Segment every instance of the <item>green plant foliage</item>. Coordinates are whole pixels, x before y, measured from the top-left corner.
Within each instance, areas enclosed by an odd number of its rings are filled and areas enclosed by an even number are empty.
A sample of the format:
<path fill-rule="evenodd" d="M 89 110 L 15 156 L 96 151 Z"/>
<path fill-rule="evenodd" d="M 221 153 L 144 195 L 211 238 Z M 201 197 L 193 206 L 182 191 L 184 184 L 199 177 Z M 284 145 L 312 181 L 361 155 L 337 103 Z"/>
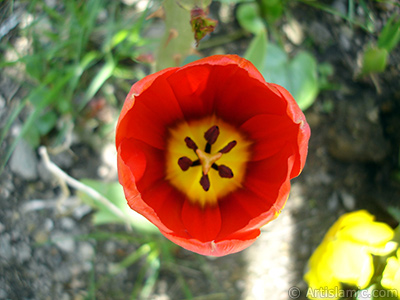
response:
<path fill-rule="evenodd" d="M 127 72 L 123 66 L 128 61 L 134 62 L 139 53 L 137 49 L 149 43 L 140 34 L 146 24 L 145 19 L 146 12 L 123 18 L 121 11 L 123 7 L 119 2 L 102 0 L 74 1 L 64 1 L 61 8 L 50 8 L 44 0 L 30 1 L 28 9 L 34 20 L 31 24 L 20 30 L 20 35 L 32 41 L 28 54 L 22 55 L 15 61 L 7 61 L 0 57 L 0 67 L 20 65 L 24 66 L 27 75 L 22 84 L 27 96 L 22 101 L 20 106 L 16 107 L 7 121 L 7 125 L 0 135 L 0 143 L 4 140 L 11 125 L 25 107 L 29 106 L 30 114 L 25 121 L 20 134 L 17 138 L 25 137 L 35 148 L 39 145 L 41 137 L 49 133 L 56 126 L 58 119 L 63 119 L 66 115 L 74 123 L 88 102 L 98 94 L 104 93 L 102 90 L 107 81 L 113 81 L 115 85 L 119 84 L 118 79 L 129 74 L 131 80 L 138 77 L 133 71 Z M 0 173 L 9 158 L 17 142 L 16 140 L 1 158 L 0 165 Z M 54 141 L 63 141 L 59 136 L 63 132 L 56 130 Z M 10 44 L 0 46 L 18 53 Z M 101 20 L 102 13 L 107 13 L 107 19 Z"/>
<path fill-rule="evenodd" d="M 267 40 L 267 35 L 266 31 L 260 31 L 252 40 L 244 55 L 245 58 L 252 62 L 257 69 L 262 70 L 263 67 L 265 63 L 267 48 L 268 41 Z"/>
<path fill-rule="evenodd" d="M 261 13 L 264 18 L 269 22 L 271 23 L 275 22 L 281 18 L 283 14 L 285 7 L 285 5 L 284 0 L 262 0 L 258 2 L 261 8 Z"/>
<path fill-rule="evenodd" d="M 379 35 L 377 45 L 371 45 L 367 47 L 363 54 L 363 57 L 361 71 L 361 75 L 366 75 L 374 73 L 379 73 L 383 72 L 386 68 L 388 61 L 389 57 L 389 53 L 396 47 L 400 40 L 400 19 L 397 14 L 393 14 L 384 27 Z"/>
<path fill-rule="evenodd" d="M 130 209 L 125 198 L 122 188 L 117 182 L 106 183 L 98 180 L 86 179 L 82 179 L 81 182 L 86 185 L 94 189 L 113 203 L 126 215 L 132 220 L 131 225 L 140 232 L 155 233 L 159 233 L 158 229 L 155 226 L 142 216 Z M 124 221 L 114 214 L 105 206 L 103 204 L 96 201 L 86 194 L 82 192 L 78 191 L 78 196 L 86 203 L 96 209 L 93 218 L 93 223 L 96 225 L 117 223 L 124 224 Z"/>
<path fill-rule="evenodd" d="M 265 27 L 262 18 L 261 18 L 259 13 L 259 9 L 256 3 L 244 3 L 239 6 L 237 10 L 237 19 L 242 28 L 256 35 L 257 35 L 261 32 L 265 31 Z"/>
<path fill-rule="evenodd" d="M 386 49 L 383 49 L 372 46 L 371 46 L 367 48 L 368 49 L 364 52 L 362 64 L 361 74 L 364 75 L 372 73 L 382 72 L 385 70 L 389 53 Z"/>
<path fill-rule="evenodd" d="M 163 2 L 163 7 L 166 15 L 165 24 L 166 27 L 164 35 L 162 38 L 157 51 L 156 68 L 157 71 L 167 68 L 179 66 L 179 65 L 189 53 L 194 40 L 194 34 L 191 27 L 186 25 L 190 23 L 191 18 L 190 15 L 190 9 L 194 7 L 193 1 L 185 1 L 186 7 L 185 8 L 180 5 L 177 5 L 176 1 L 172 0 L 167 0 Z M 186 2 L 192 2 L 191 6 Z"/>
<path fill-rule="evenodd" d="M 298 103 L 301 109 L 305 110 L 313 104 L 319 92 L 319 84 L 317 67 L 317 63 L 314 57 L 307 52 L 303 51 L 298 53 L 294 58 L 290 59 L 288 55 L 279 47 L 271 43 L 268 44 L 266 58 L 264 67 L 260 70 L 267 82 L 270 82 L 278 84 L 286 88 L 291 93 Z"/>
<path fill-rule="evenodd" d="M 386 49 L 389 52 L 393 50 L 396 47 L 400 40 L 400 19 L 399 15 L 395 14 L 393 14 L 384 27 L 381 32 L 378 39 L 378 47 L 382 49 Z"/>

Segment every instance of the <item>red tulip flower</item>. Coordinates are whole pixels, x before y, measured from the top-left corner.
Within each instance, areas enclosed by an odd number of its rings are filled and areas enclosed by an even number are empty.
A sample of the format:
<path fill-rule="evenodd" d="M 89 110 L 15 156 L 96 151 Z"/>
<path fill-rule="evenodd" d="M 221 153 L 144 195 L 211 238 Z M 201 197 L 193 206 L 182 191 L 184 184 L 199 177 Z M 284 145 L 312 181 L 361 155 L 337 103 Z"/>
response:
<path fill-rule="evenodd" d="M 290 179 L 299 175 L 305 164 L 310 130 L 302 112 L 289 92 L 279 85 L 266 83 L 262 76 L 249 61 L 234 55 L 218 55 L 198 60 L 183 67 L 169 68 L 148 76 L 134 84 L 125 101 L 116 129 L 116 145 L 118 153 L 118 166 L 119 180 L 124 189 L 129 206 L 155 224 L 164 236 L 184 248 L 203 255 L 222 256 L 240 251 L 252 244 L 260 234 L 260 228 L 277 217 L 284 206 L 290 192 Z"/>

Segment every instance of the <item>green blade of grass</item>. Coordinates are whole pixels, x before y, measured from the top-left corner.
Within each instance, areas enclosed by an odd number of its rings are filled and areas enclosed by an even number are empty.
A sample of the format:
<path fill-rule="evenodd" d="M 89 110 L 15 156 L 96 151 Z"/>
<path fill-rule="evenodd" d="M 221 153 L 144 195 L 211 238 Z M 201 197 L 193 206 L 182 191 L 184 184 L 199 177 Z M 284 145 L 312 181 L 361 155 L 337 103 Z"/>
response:
<path fill-rule="evenodd" d="M 109 56 L 106 60 L 106 62 L 97 74 L 93 79 L 88 88 L 83 99 L 78 108 L 79 111 L 83 109 L 86 105 L 95 95 L 105 82 L 105 81 L 111 77 L 113 73 L 116 66 L 116 62 L 114 61 L 113 57 Z"/>
<path fill-rule="evenodd" d="M 5 155 L 2 159 L 0 166 L 0 175 L 2 172 L 6 164 L 10 158 L 18 142 L 28 131 L 44 109 L 52 102 L 58 100 L 60 97 L 60 93 L 62 89 L 68 82 L 72 76 L 72 74 L 66 74 L 62 79 L 57 82 L 51 90 L 46 93 L 46 88 L 47 84 L 51 82 L 57 78 L 57 72 L 49 73 L 44 82 L 44 83 L 30 93 L 27 98 L 22 101 L 22 103 L 30 102 L 34 104 L 35 109 L 29 116 L 22 127 L 21 131 L 8 148 Z M 2 136 L 6 134 L 3 132 Z"/>
<path fill-rule="evenodd" d="M 115 275 L 119 273 L 134 263 L 142 257 L 148 254 L 152 250 L 151 243 L 146 243 L 139 248 L 135 251 L 133 252 L 121 262 L 112 268 L 111 273 L 113 275 Z"/>
<path fill-rule="evenodd" d="M 155 247 L 149 254 L 146 259 L 146 264 L 144 265 L 139 273 L 139 277 L 136 281 L 136 284 L 131 294 L 131 300 L 140 299 L 148 299 L 151 293 L 154 288 L 158 275 L 160 266 L 159 255 L 159 250 Z M 145 279 L 143 278 L 148 277 Z"/>

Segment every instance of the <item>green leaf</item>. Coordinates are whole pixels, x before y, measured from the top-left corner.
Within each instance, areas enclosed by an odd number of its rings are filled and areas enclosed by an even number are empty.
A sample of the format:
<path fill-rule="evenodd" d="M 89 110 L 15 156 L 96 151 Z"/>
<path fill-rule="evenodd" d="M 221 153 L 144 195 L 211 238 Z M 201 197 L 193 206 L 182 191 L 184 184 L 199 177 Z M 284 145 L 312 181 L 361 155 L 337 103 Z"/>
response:
<path fill-rule="evenodd" d="M 244 55 L 245 58 L 253 63 L 256 68 L 260 70 L 262 69 L 265 63 L 266 56 L 267 52 L 267 34 L 265 30 L 263 30 L 256 34 L 256 35 L 251 42 Z"/>
<path fill-rule="evenodd" d="M 377 48 L 372 46 L 371 45 L 364 53 L 362 64 L 361 73 L 362 75 L 366 75 L 371 73 L 382 72 L 385 70 L 387 64 L 388 52 L 386 49 Z"/>
<path fill-rule="evenodd" d="M 282 0 L 261 0 L 260 2 L 263 16 L 270 22 L 274 22 L 278 20 L 282 15 L 284 10 L 284 4 Z"/>
<path fill-rule="evenodd" d="M 388 209 L 388 211 L 394 219 L 396 219 L 400 224 L 400 209 L 399 207 L 389 206 Z"/>
<path fill-rule="evenodd" d="M 397 14 L 393 14 L 384 27 L 381 32 L 378 39 L 378 47 L 382 49 L 385 49 L 389 52 L 393 50 L 399 42 L 400 40 L 400 18 Z"/>
<path fill-rule="evenodd" d="M 319 90 L 319 85 L 317 69 L 317 63 L 314 57 L 307 52 L 301 52 L 292 59 L 289 59 L 288 55 L 280 48 L 273 44 L 269 44 L 267 50 L 267 55 L 264 67 L 260 70 L 267 82 L 271 82 L 281 85 L 289 91 L 297 102 L 300 108 L 304 110 L 311 106 L 317 97 Z"/>
<path fill-rule="evenodd" d="M 111 77 L 113 73 L 116 66 L 116 63 L 112 57 L 108 57 L 105 64 L 103 66 L 97 74 L 93 79 L 88 88 L 85 94 L 83 101 L 80 103 L 79 110 L 83 109 L 83 108 L 95 95 L 105 82 L 105 81 Z"/>
<path fill-rule="evenodd" d="M 242 28 L 256 35 L 265 30 L 265 27 L 262 19 L 259 14 L 258 7 L 256 3 L 246 3 L 239 6 L 237 12 L 237 17 L 238 21 Z"/>
<path fill-rule="evenodd" d="M 159 232 L 155 226 L 142 216 L 131 209 L 128 205 L 124 195 L 123 190 L 119 183 L 115 182 L 111 182 L 109 183 L 91 179 L 82 179 L 81 182 L 97 191 L 102 195 L 108 199 L 126 215 L 130 218 L 133 227 L 140 231 L 151 233 L 157 233 Z M 86 194 L 78 190 L 78 195 L 83 201 L 97 210 L 92 218 L 95 225 L 98 225 L 112 223 L 117 223 L 124 224 L 124 220 L 122 220 L 108 209 L 106 206 L 101 203 L 96 201 Z"/>
<path fill-rule="evenodd" d="M 37 129 L 41 136 L 48 134 L 55 126 L 57 122 L 58 118 L 57 114 L 56 113 L 52 111 L 48 111 L 39 118 L 36 120 L 35 125 Z"/>

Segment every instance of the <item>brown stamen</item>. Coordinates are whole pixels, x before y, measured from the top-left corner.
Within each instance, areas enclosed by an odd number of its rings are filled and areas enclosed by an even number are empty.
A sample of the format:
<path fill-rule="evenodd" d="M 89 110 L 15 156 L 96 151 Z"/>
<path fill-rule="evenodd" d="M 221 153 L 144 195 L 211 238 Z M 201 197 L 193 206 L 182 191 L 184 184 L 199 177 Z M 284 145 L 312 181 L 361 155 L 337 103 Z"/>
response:
<path fill-rule="evenodd" d="M 181 157 L 180 159 L 179 157 L 178 164 L 183 171 L 185 171 L 189 169 L 189 167 L 193 165 L 193 163 L 191 159 L 187 157 Z"/>
<path fill-rule="evenodd" d="M 204 137 L 210 145 L 214 144 L 218 137 L 220 132 L 219 131 L 219 127 L 215 125 L 208 129 L 204 135 Z"/>
<path fill-rule="evenodd" d="M 208 175 L 206 173 L 204 176 L 204 173 L 200 180 L 200 184 L 206 192 L 207 191 L 208 191 L 210 187 L 210 183 Z"/>
<path fill-rule="evenodd" d="M 237 144 L 235 140 L 230 142 L 224 147 L 215 154 L 211 154 L 211 147 L 216 141 L 220 133 L 218 126 L 214 125 L 205 132 L 204 137 L 207 142 L 204 151 L 198 148 L 196 144 L 190 137 L 186 137 L 184 140 L 188 148 L 194 150 L 198 158 L 197 160 L 193 161 L 189 158 L 185 156 L 179 158 L 178 163 L 179 167 L 184 171 L 188 170 L 191 167 L 202 165 L 202 176 L 200 180 L 200 184 L 204 190 L 204 191 L 208 191 L 210 188 L 210 180 L 208 176 L 208 172 L 212 169 L 216 170 L 221 178 L 232 178 L 234 175 L 231 169 L 225 165 L 217 165 L 216 162 L 221 158 L 223 154 L 230 152 Z"/>
<path fill-rule="evenodd" d="M 231 178 L 233 177 L 233 173 L 231 169 L 228 167 L 224 165 L 220 165 L 219 167 L 218 165 L 218 172 L 220 176 L 220 177 L 225 178 Z"/>
<path fill-rule="evenodd" d="M 224 153 L 228 153 L 232 148 L 236 146 L 237 142 L 235 140 L 230 142 L 225 146 L 225 147 L 220 150 L 219 151 L 219 152 Z"/>
<path fill-rule="evenodd" d="M 191 149 L 193 150 L 197 150 L 197 148 L 198 148 L 196 144 L 190 137 L 186 137 L 185 140 L 186 146 Z"/>

